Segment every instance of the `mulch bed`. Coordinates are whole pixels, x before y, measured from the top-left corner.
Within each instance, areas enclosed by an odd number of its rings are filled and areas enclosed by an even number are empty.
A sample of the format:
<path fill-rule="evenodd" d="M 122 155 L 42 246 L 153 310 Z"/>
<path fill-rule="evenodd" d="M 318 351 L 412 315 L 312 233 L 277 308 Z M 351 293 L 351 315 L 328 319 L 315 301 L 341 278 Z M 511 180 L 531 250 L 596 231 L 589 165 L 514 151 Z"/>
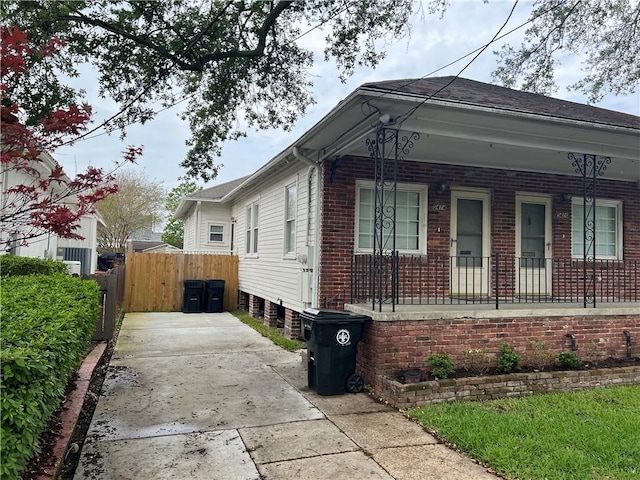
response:
<path fill-rule="evenodd" d="M 584 362 L 577 368 L 572 370 L 589 370 L 605 368 L 627 367 L 628 366 L 640 365 L 640 358 L 634 358 L 629 360 L 610 357 L 597 362 Z M 484 376 L 501 375 L 502 373 L 498 372 L 496 368 L 489 368 L 481 374 L 472 371 L 468 369 L 457 369 L 447 378 L 463 378 L 479 376 Z M 395 379 L 401 383 L 414 383 L 418 381 L 436 380 L 427 371 L 412 369 L 409 372 L 416 372 L 420 373 L 420 380 L 415 380 L 405 382 L 404 372 L 400 372 Z M 529 366 L 523 366 L 519 371 L 513 373 L 529 373 L 543 371 L 565 371 L 568 369 L 557 364 L 541 369 Z"/>

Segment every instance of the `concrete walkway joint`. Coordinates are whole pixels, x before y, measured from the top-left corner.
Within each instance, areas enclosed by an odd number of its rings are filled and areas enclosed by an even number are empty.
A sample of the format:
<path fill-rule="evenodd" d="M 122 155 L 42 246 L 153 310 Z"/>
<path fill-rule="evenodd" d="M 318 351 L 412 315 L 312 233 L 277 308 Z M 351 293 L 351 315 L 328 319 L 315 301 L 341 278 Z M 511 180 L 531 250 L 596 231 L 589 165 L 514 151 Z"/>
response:
<path fill-rule="evenodd" d="M 457 479 L 486 479 L 497 478 L 471 460 L 449 449 L 400 413 L 364 394 L 323 397 L 308 388 L 305 368 L 300 354 L 282 350 L 228 313 L 194 314 L 170 313 L 129 313 L 125 317 L 75 476 L 75 480 L 149 480 L 161 479 L 280 480 L 308 478 L 319 480 L 396 479 L 400 480 Z"/>

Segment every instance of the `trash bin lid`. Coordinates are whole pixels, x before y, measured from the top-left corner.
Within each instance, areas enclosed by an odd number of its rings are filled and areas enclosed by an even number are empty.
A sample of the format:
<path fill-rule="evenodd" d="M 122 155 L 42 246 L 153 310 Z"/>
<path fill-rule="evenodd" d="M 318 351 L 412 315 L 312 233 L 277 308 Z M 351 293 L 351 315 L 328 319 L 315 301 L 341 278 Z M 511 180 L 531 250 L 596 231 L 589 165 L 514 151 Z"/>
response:
<path fill-rule="evenodd" d="M 302 317 L 313 321 L 314 322 L 324 323 L 343 322 L 362 323 L 369 319 L 369 317 L 365 315 L 360 315 L 345 311 L 325 309 L 319 309 L 307 308 L 302 313 Z"/>

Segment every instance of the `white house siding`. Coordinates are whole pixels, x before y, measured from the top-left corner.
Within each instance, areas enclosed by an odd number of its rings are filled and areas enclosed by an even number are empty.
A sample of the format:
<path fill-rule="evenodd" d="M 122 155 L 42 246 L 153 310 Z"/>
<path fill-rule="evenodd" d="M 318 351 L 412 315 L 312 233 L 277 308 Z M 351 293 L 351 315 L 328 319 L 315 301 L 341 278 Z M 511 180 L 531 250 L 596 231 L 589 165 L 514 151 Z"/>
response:
<path fill-rule="evenodd" d="M 308 244 L 313 242 L 313 237 L 308 234 L 308 212 L 315 210 L 315 204 L 309 209 L 309 166 L 297 164 L 278 174 L 274 179 L 260 185 L 258 189 L 253 189 L 233 202 L 232 214 L 236 220 L 236 235 L 235 250 L 239 256 L 239 290 L 253 294 L 275 303 L 281 303 L 284 307 L 299 311 L 309 305 L 302 302 L 301 291 L 303 268 L 303 255 L 308 255 Z M 296 255 L 285 254 L 285 195 L 286 187 L 296 181 L 297 186 Z M 249 202 L 259 201 L 258 254 L 245 254 L 246 208 Z"/>
<path fill-rule="evenodd" d="M 84 240 L 68 239 L 59 239 L 57 244 L 58 248 L 85 248 L 91 250 L 90 257 L 90 264 L 88 268 L 85 267 L 89 273 L 94 273 L 97 268 L 97 219 L 94 215 L 83 217 L 80 222 L 80 228 L 75 232 L 84 237 Z M 56 258 L 61 260 L 59 251 L 56 255 Z"/>
<path fill-rule="evenodd" d="M 198 234 L 196 251 L 202 251 L 229 252 L 231 248 L 231 207 L 227 205 L 223 205 L 219 203 L 205 202 L 201 202 L 200 227 Z M 210 225 L 219 225 L 223 227 L 223 242 L 213 242 L 209 240 Z"/>
<path fill-rule="evenodd" d="M 183 249 L 186 251 L 196 251 L 197 249 L 196 241 L 197 219 L 196 211 L 197 207 L 193 207 L 189 213 L 186 217 L 184 221 Z"/>

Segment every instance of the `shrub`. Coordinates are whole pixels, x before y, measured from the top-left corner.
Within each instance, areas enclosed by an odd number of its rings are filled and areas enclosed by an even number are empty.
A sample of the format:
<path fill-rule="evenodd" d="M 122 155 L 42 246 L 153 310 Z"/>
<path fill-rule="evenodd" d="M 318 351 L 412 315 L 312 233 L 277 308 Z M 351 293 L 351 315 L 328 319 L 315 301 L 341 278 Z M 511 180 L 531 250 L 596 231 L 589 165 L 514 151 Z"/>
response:
<path fill-rule="evenodd" d="M 434 377 L 442 379 L 447 378 L 454 370 L 454 364 L 450 357 L 445 353 L 440 354 L 431 354 L 427 360 L 427 364 L 432 367 L 431 372 Z"/>
<path fill-rule="evenodd" d="M 548 367 L 553 363 L 554 357 L 550 351 L 546 342 L 538 339 L 533 339 L 528 342 L 527 359 L 528 363 L 536 369 L 539 370 L 543 370 Z"/>
<path fill-rule="evenodd" d="M 509 345 L 508 343 L 504 342 L 499 345 L 499 353 L 497 365 L 497 370 L 502 373 L 509 373 L 521 370 L 521 365 L 522 361 L 521 356 L 514 351 Z"/>
<path fill-rule="evenodd" d="M 573 352 L 566 352 L 558 354 L 557 358 L 558 361 L 562 367 L 573 369 L 580 367 L 581 363 L 582 363 L 578 356 Z"/>
<path fill-rule="evenodd" d="M 1 440 L 0 478 L 18 478 L 28 461 L 38 450 L 38 439 L 49 418 L 59 405 L 69 377 L 77 368 L 87 349 L 99 314 L 98 287 L 95 282 L 60 274 L 4 277 L 0 280 L 2 311 L 2 327 L 0 338 Z"/>
<path fill-rule="evenodd" d="M 464 357 L 464 369 L 478 375 L 484 375 L 489 369 L 490 358 L 487 348 L 478 348 L 474 349 L 468 349 L 463 351 Z"/>
<path fill-rule="evenodd" d="M 38 274 L 45 275 L 49 275 L 57 273 L 68 273 L 67 267 L 64 263 L 52 260 L 26 257 L 22 257 L 11 255 L 0 255 L 0 272 L 3 277 L 26 275 L 34 275 Z"/>

